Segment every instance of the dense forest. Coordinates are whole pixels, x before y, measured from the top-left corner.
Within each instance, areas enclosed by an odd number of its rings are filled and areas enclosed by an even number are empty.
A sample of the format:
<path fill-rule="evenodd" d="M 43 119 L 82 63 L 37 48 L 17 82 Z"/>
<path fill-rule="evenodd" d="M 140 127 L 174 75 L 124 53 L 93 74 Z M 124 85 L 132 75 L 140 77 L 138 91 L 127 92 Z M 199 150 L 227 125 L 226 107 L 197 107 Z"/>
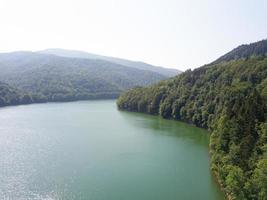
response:
<path fill-rule="evenodd" d="M 9 53 L 0 54 L 0 80 L 21 92 L 27 94 L 30 102 L 66 101 L 114 98 L 118 97 L 121 92 L 135 86 L 144 86 L 167 78 L 167 76 L 161 74 L 153 71 L 139 69 L 121 65 L 104 60 L 96 59 L 75 58 L 58 56 L 31 52 L 15 52 Z M 6 98 L 10 105 L 13 101 L 7 97 Z"/>
<path fill-rule="evenodd" d="M 214 60 L 213 64 L 222 62 L 226 61 L 235 60 L 242 58 L 247 58 L 253 56 L 266 56 L 267 54 L 267 40 L 263 40 L 261 41 L 249 44 L 247 44 L 239 46 L 228 53 L 224 55 L 215 61 Z"/>
<path fill-rule="evenodd" d="M 267 44 L 266 40 L 259 42 L 242 46 L 225 55 L 213 63 L 193 70 L 189 70 L 173 78 L 158 83 L 148 87 L 137 87 L 126 92 L 121 95 L 117 102 L 119 109 L 146 113 L 163 116 L 163 118 L 181 120 L 210 130 L 211 134 L 210 144 L 211 164 L 211 168 L 229 199 L 244 200 L 267 200 L 267 89 Z"/>
<path fill-rule="evenodd" d="M 0 107 L 3 106 L 13 105 L 24 104 L 32 103 L 33 101 L 32 96 L 28 94 L 20 91 L 4 83 L 0 82 Z"/>

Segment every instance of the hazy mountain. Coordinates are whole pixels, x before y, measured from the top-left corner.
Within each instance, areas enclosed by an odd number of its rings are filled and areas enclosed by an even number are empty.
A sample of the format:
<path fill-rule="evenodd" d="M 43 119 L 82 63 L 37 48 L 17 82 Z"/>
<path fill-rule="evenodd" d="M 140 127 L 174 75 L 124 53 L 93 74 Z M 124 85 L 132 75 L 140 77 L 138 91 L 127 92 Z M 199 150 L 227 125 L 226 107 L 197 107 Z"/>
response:
<path fill-rule="evenodd" d="M 241 45 L 231 51 L 220 57 L 220 58 L 213 62 L 213 63 L 217 63 L 225 61 L 236 60 L 242 58 L 248 58 L 252 56 L 263 56 L 267 55 L 267 40 L 261 40 L 263 41 L 253 42 L 255 43 Z"/>
<path fill-rule="evenodd" d="M 37 101 L 63 101 L 87 99 L 98 98 L 113 98 L 118 96 L 123 90 L 138 86 L 142 86 L 152 84 L 167 77 L 158 73 L 146 70 L 142 70 L 121 65 L 103 60 L 79 58 L 73 58 L 44 54 L 29 52 L 0 53 L 0 80 L 8 84 L 21 90 L 38 96 L 39 100 Z"/>
<path fill-rule="evenodd" d="M 71 57 L 82 58 L 97 59 L 104 60 L 122 65 L 139 69 L 152 71 L 161 74 L 165 76 L 172 77 L 182 72 L 180 71 L 175 69 L 165 68 L 157 66 L 155 66 L 142 62 L 134 61 L 118 58 L 105 56 L 93 54 L 81 51 L 71 50 L 59 49 L 53 48 L 55 49 L 48 49 L 40 51 L 38 52 L 40 53 L 57 55 L 58 56 Z"/>

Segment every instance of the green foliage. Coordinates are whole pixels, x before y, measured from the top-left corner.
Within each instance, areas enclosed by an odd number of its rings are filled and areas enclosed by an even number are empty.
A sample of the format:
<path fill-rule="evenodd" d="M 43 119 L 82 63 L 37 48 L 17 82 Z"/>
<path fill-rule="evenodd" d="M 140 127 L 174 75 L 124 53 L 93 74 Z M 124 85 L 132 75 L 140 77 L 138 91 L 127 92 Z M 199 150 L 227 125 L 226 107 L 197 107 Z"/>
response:
<path fill-rule="evenodd" d="M 0 54 L 0 80 L 19 90 L 29 94 L 31 96 L 25 96 L 23 102 L 28 102 L 65 101 L 95 99 L 116 98 L 124 90 L 137 86 L 142 86 L 150 84 L 166 78 L 165 76 L 155 72 L 128 67 L 114 63 L 102 60 L 77 58 L 70 58 L 27 52 L 13 52 L 15 53 L 4 54 Z"/>
<path fill-rule="evenodd" d="M 259 160 L 257 164 L 256 168 L 253 173 L 251 177 L 251 180 L 247 183 L 247 187 L 251 193 L 249 194 L 252 200 L 254 197 L 254 199 L 265 200 L 267 199 L 267 156 L 266 158 Z"/>
<path fill-rule="evenodd" d="M 244 58 L 242 59 L 247 59 L 252 56 L 259 56 L 263 57 L 266 56 L 267 48 L 267 40 L 263 40 L 258 42 L 257 42 L 246 45 L 242 45 L 238 47 L 226 54 L 221 57 L 214 62 L 215 63 L 221 63 L 219 62 L 234 60 Z"/>
<path fill-rule="evenodd" d="M 32 98 L 29 94 L 25 93 L 22 92 L 9 86 L 9 85 L 0 82 L 0 107 L 3 106 L 13 105 L 24 104 L 28 104 L 33 102 Z"/>
<path fill-rule="evenodd" d="M 226 62 L 217 63 L 204 66 L 193 71 L 189 70 L 182 74 L 176 77 L 145 88 L 140 88 L 133 89 L 122 94 L 117 101 L 118 108 L 124 110 L 154 114 L 158 114 L 165 118 L 172 118 L 194 124 L 197 126 L 209 129 L 211 133 L 210 145 L 211 157 L 211 168 L 218 176 L 226 192 L 231 195 L 232 199 L 258 199 L 262 200 L 267 198 L 266 168 L 267 140 L 267 112 L 266 108 L 267 100 L 267 58 L 262 55 Z M 139 104 L 143 106 L 134 106 Z"/>
<path fill-rule="evenodd" d="M 239 167 L 230 165 L 226 167 L 226 168 L 229 173 L 228 174 L 226 177 L 225 183 L 226 185 L 226 189 L 229 194 L 231 194 L 233 200 L 234 199 L 244 199 L 245 197 L 244 193 L 242 189 L 244 187 L 245 179 L 243 171 Z"/>

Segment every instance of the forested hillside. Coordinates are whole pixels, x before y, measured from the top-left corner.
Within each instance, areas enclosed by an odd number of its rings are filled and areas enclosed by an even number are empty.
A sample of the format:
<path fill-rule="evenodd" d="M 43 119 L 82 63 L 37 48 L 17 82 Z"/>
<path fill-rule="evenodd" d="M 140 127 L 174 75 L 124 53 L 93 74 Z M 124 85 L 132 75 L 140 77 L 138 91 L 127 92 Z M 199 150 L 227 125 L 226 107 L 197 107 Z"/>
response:
<path fill-rule="evenodd" d="M 4 83 L 0 82 L 0 107 L 3 106 L 13 105 L 24 104 L 32 103 L 33 102 L 32 98 L 29 94 L 25 93 L 22 92 L 16 89 L 11 87 L 8 85 Z"/>
<path fill-rule="evenodd" d="M 164 118 L 168 118 L 185 121 L 210 130 L 211 134 L 210 144 L 211 162 L 211 168 L 216 176 L 229 199 L 236 199 L 241 200 L 245 199 L 262 200 L 267 200 L 267 87 L 267 71 L 266 41 L 256 45 L 266 50 L 264 52 L 254 49 L 250 55 L 243 56 L 238 59 L 239 53 L 231 55 L 235 60 L 222 59 L 212 64 L 201 67 L 193 71 L 189 70 L 176 77 L 145 88 L 139 87 L 128 91 L 119 97 L 117 102 L 119 109 L 141 112 L 158 115 L 158 114 Z M 249 47 L 254 46 L 254 44 L 246 46 Z M 257 54 L 258 51 L 262 53 Z"/>
<path fill-rule="evenodd" d="M 248 58 L 252 56 L 267 56 L 267 40 L 263 40 L 261 41 L 249 44 L 239 46 L 228 53 L 224 55 L 215 61 L 214 60 L 214 64 L 217 63 L 219 63 L 225 61 L 235 60 L 243 58 Z"/>
<path fill-rule="evenodd" d="M 158 73 L 164 76 L 171 77 L 180 73 L 182 72 L 176 69 L 165 68 L 157 66 L 154 66 L 147 63 L 142 62 L 134 61 L 118 58 L 105 56 L 93 54 L 81 51 L 70 50 L 60 49 L 45 49 L 47 50 L 39 51 L 39 52 L 44 54 L 48 54 L 66 57 L 84 58 L 93 59 L 98 59 L 107 61 L 125 66 L 138 69 L 151 71 L 154 72 Z"/>
<path fill-rule="evenodd" d="M 65 101 L 107 98 L 116 98 L 123 91 L 132 87 L 148 85 L 167 78 L 167 77 L 158 73 L 146 70 L 142 70 L 121 65 L 103 60 L 76 58 L 69 58 L 51 55 L 28 52 L 14 52 L 10 53 L 0 54 L 0 81 L 7 83 L 11 86 L 29 94 L 33 97 L 34 101 L 42 102 L 49 101 Z"/>

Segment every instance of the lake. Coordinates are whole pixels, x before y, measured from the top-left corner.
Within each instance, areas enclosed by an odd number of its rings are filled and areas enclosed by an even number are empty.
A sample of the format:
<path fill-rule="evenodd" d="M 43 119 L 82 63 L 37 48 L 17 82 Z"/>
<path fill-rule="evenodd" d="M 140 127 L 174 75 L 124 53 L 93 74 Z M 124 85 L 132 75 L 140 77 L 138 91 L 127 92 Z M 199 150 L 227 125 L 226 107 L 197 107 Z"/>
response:
<path fill-rule="evenodd" d="M 30 199 L 43 200 L 196 200 L 222 200 L 223 196 L 213 178 L 209 168 L 209 161 L 208 148 L 209 136 L 206 130 L 200 129 L 177 121 L 165 120 L 155 116 L 117 111 L 115 100 L 101 100 L 97 101 L 86 101 L 66 103 L 55 103 L 37 104 L 0 108 L 0 198 L 4 200 L 26 200 Z"/>

